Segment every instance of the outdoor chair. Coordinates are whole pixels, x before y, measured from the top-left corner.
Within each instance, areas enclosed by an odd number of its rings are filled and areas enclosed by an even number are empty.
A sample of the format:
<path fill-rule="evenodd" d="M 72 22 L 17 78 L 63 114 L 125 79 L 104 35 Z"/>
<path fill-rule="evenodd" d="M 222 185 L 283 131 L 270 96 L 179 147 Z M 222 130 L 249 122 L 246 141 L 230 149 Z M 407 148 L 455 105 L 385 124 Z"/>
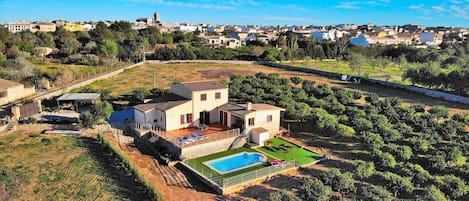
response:
<path fill-rule="evenodd" d="M 181 137 L 177 137 L 176 139 L 178 144 L 183 144 L 184 142 L 184 141 Z"/>

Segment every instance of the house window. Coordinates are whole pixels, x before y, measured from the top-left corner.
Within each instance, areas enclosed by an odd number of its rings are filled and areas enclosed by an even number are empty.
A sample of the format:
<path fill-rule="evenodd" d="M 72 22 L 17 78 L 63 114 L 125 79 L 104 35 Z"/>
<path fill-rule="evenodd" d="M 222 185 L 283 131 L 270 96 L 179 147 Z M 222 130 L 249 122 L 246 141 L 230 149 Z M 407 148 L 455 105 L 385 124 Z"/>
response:
<path fill-rule="evenodd" d="M 183 114 L 180 116 L 181 124 L 192 123 L 193 119 L 192 117 L 192 113 L 187 113 L 189 114 Z"/>
<path fill-rule="evenodd" d="M 215 99 L 220 99 L 221 97 L 221 93 L 220 92 L 216 92 L 215 95 Z"/>
<path fill-rule="evenodd" d="M 253 126 L 254 124 L 254 118 L 249 118 L 248 120 L 249 126 Z"/>
<path fill-rule="evenodd" d="M 183 124 L 185 123 L 185 116 L 183 113 L 180 117 L 180 123 Z"/>
<path fill-rule="evenodd" d="M 272 115 L 268 115 L 267 118 L 267 122 L 272 122 L 272 118 L 273 120 Z"/>
<path fill-rule="evenodd" d="M 201 94 L 200 97 L 201 102 L 202 101 L 206 101 L 207 97 L 207 95 L 205 94 Z"/>
<path fill-rule="evenodd" d="M 188 114 L 187 115 L 187 123 L 192 123 L 192 114 L 190 113 Z"/>

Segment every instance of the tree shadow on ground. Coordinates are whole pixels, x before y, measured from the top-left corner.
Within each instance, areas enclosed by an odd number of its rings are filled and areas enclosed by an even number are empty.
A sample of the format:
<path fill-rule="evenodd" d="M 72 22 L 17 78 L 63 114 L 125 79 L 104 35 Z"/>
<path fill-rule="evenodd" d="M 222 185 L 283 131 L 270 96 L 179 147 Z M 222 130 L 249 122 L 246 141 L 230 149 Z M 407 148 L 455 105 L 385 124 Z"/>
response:
<path fill-rule="evenodd" d="M 260 185 L 253 185 L 255 186 L 250 186 L 244 189 L 238 193 L 241 196 L 256 200 L 269 200 L 270 196 L 270 192 L 271 193 L 277 190 L 275 189 L 270 189 Z M 246 199 L 233 198 L 233 200 L 239 199 L 240 200 L 244 200 Z"/>
<path fill-rule="evenodd" d="M 118 196 L 124 199 L 140 201 L 143 200 L 152 200 L 146 189 L 143 185 L 137 182 L 135 178 L 111 152 L 109 149 L 105 148 L 100 144 L 93 138 L 87 137 L 80 138 L 81 142 L 81 146 L 85 147 L 96 162 L 103 174 L 106 178 L 110 178 L 110 183 L 116 184 L 119 188 L 115 190 Z"/>
<path fill-rule="evenodd" d="M 178 163 L 174 166 L 183 174 L 184 174 L 187 179 L 187 181 L 191 184 L 193 189 L 200 192 L 204 192 L 209 193 L 216 194 L 216 191 L 212 188 L 208 186 L 208 185 L 204 183 L 193 173 L 188 170 L 183 165 Z"/>

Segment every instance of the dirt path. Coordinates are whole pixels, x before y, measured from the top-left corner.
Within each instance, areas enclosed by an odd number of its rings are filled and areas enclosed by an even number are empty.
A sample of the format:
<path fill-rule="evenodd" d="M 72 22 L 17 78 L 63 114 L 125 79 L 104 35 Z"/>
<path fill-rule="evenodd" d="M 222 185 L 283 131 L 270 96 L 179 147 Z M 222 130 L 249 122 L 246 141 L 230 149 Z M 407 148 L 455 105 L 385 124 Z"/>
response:
<path fill-rule="evenodd" d="M 185 188 L 174 186 L 168 186 L 166 183 L 164 178 L 158 170 L 157 166 L 154 162 L 154 157 L 143 153 L 141 149 L 139 149 L 134 146 L 130 145 L 126 145 L 126 147 L 120 150 L 126 153 L 133 162 L 139 166 L 141 171 L 146 177 L 152 185 L 153 184 L 158 190 L 158 191 L 165 200 L 171 201 L 200 200 L 218 200 L 222 198 L 215 194 L 197 191 L 197 190 L 190 188 Z M 117 145 L 117 139 L 111 134 L 105 135 Z"/>

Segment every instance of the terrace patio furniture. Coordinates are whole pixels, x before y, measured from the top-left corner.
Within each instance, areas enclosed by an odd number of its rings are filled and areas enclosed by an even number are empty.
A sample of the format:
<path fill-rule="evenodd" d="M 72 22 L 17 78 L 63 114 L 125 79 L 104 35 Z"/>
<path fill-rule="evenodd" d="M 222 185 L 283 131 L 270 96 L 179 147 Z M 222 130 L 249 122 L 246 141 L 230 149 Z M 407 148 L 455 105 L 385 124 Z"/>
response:
<path fill-rule="evenodd" d="M 194 133 L 190 133 L 191 138 L 193 139 L 197 139 L 197 137 Z"/>
<path fill-rule="evenodd" d="M 186 137 L 186 134 L 185 136 L 187 139 L 187 141 L 194 142 L 196 141 L 196 138 L 192 137 L 191 134 Z"/>
<path fill-rule="evenodd" d="M 207 131 L 209 129 L 208 125 L 204 124 L 200 124 L 200 130 L 203 131 Z"/>
<path fill-rule="evenodd" d="M 190 144 L 193 140 L 187 136 L 185 135 L 184 134 L 183 140 L 184 144 Z"/>
<path fill-rule="evenodd" d="M 197 131 L 196 133 L 197 135 L 197 139 L 201 140 L 206 139 L 209 137 L 207 135 L 203 135 L 199 132 L 201 131 Z"/>
<path fill-rule="evenodd" d="M 176 140 L 178 144 L 183 144 L 184 141 L 183 140 L 181 137 L 177 137 Z"/>

